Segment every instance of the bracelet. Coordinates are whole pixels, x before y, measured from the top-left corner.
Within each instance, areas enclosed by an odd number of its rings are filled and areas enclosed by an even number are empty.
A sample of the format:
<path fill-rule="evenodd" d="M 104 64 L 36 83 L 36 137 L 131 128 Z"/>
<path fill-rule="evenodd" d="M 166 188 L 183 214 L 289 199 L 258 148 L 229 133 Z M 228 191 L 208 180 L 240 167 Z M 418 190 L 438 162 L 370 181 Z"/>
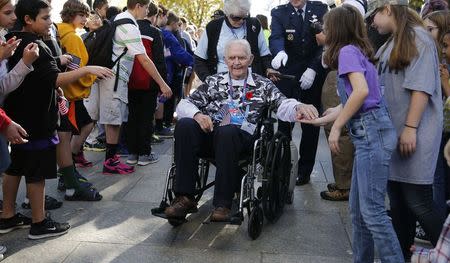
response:
<path fill-rule="evenodd" d="M 418 127 L 413 126 L 406 124 L 404 124 L 404 126 L 410 128 L 414 129 L 418 129 Z"/>

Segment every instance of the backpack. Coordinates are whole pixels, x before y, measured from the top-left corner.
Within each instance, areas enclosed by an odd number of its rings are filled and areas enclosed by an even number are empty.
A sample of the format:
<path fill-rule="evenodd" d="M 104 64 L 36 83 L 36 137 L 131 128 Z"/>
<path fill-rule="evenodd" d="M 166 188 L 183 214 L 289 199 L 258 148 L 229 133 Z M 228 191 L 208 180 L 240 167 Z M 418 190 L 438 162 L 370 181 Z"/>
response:
<path fill-rule="evenodd" d="M 128 84 L 129 89 L 138 90 L 149 90 L 154 81 L 152 77 L 151 77 L 140 63 L 139 61 L 135 60 Z M 147 36 L 141 35 L 142 41 L 145 48 L 147 54 L 150 59 L 153 60 L 153 54 L 152 50 L 153 42 L 153 38 Z"/>
<path fill-rule="evenodd" d="M 108 68 L 112 68 L 127 52 L 127 48 L 121 53 L 115 61 L 112 61 L 113 47 L 113 40 L 117 26 L 125 24 L 135 24 L 130 18 L 125 18 L 114 21 L 104 20 L 102 26 L 96 30 L 88 33 L 88 34 L 84 41 L 89 57 L 87 65 L 92 65 L 103 66 Z"/>

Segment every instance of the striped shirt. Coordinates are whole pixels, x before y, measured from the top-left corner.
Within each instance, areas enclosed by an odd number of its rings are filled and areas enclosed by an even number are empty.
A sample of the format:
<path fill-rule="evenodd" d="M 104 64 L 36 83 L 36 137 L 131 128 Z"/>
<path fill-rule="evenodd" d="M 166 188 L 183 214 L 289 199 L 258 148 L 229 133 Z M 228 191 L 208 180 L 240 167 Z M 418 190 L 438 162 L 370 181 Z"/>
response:
<path fill-rule="evenodd" d="M 141 39 L 141 36 L 138 25 L 135 18 L 128 11 L 124 11 L 116 16 L 115 20 L 126 18 L 128 18 L 134 21 L 135 25 L 131 24 L 126 24 L 117 26 L 113 40 L 113 51 L 112 60 L 115 61 L 122 53 L 126 47 L 128 49 L 126 54 L 120 59 L 119 78 L 118 88 L 116 96 L 124 102 L 128 103 L 128 81 L 133 67 L 135 56 L 141 54 L 145 54 L 146 51 Z M 115 74 L 117 71 L 117 64 L 113 69 Z"/>

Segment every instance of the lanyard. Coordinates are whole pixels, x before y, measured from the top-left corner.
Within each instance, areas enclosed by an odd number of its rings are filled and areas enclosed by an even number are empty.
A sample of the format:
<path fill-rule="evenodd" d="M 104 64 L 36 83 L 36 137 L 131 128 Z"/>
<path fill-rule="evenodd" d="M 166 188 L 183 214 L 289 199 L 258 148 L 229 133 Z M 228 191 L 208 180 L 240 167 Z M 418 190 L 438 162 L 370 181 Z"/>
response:
<path fill-rule="evenodd" d="M 248 73 L 247 76 L 244 82 L 243 86 L 243 90 L 242 95 L 240 99 L 242 102 L 244 104 L 246 100 L 246 93 L 247 89 Z M 230 73 L 229 75 L 229 82 L 228 87 L 229 85 L 228 94 L 229 92 L 231 102 L 233 102 L 233 94 L 234 96 L 232 80 Z M 246 108 L 244 116 L 246 118 L 248 117 L 250 108 L 249 105 L 246 105 Z"/>
<path fill-rule="evenodd" d="M 233 99 L 234 95 L 232 79 L 230 73 L 229 76 L 229 82 L 228 86 L 229 86 L 228 92 L 231 98 L 232 101 Z M 248 74 L 244 82 L 243 87 L 243 91 L 242 95 L 240 99 L 244 103 L 246 99 L 246 94 L 247 86 Z"/>
<path fill-rule="evenodd" d="M 235 39 L 240 39 L 237 34 L 233 28 L 227 25 L 233 35 Z M 245 21 L 241 27 L 245 28 L 244 29 L 244 35 L 243 39 L 246 39 L 246 32 L 247 26 L 246 28 L 246 23 Z"/>

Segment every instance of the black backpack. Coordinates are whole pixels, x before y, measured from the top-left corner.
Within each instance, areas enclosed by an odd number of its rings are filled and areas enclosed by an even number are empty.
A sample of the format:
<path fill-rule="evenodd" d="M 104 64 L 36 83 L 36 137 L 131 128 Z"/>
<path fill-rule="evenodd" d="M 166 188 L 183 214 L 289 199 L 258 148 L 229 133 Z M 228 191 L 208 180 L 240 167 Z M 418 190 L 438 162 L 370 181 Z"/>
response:
<path fill-rule="evenodd" d="M 125 24 L 134 24 L 133 19 L 125 18 L 114 21 L 104 20 L 102 26 L 96 30 L 89 33 L 84 41 L 89 57 L 87 65 L 94 65 L 107 67 L 112 68 L 122 57 L 127 51 L 126 47 L 120 56 L 114 61 L 112 60 L 113 46 L 113 40 L 117 26 Z"/>
<path fill-rule="evenodd" d="M 94 65 L 107 67 L 111 69 L 118 63 L 123 56 L 127 53 L 128 49 L 125 47 L 123 52 L 119 55 L 115 61 L 112 60 L 113 48 L 113 40 L 117 26 L 125 24 L 134 24 L 133 20 L 128 18 L 124 18 L 114 21 L 104 20 L 102 26 L 96 30 L 88 34 L 84 41 L 89 57 L 87 65 Z M 114 91 L 116 92 L 119 78 L 119 65 L 117 68 L 114 87 Z"/>

